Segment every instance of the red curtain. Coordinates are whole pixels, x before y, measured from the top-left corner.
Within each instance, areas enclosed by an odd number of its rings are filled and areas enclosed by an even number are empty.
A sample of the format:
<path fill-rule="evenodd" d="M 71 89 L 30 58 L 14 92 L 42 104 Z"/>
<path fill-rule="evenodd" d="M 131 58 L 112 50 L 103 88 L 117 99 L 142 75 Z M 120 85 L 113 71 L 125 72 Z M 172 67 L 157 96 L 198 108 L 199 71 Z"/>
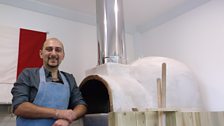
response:
<path fill-rule="evenodd" d="M 46 33 L 44 32 L 35 31 L 31 30 L 24 29 L 20 29 L 19 46 L 18 60 L 17 73 L 17 77 L 24 68 L 31 67 L 41 67 L 43 63 L 42 64 L 42 60 L 39 55 L 39 52 L 42 47 L 43 44 L 46 39 Z"/>

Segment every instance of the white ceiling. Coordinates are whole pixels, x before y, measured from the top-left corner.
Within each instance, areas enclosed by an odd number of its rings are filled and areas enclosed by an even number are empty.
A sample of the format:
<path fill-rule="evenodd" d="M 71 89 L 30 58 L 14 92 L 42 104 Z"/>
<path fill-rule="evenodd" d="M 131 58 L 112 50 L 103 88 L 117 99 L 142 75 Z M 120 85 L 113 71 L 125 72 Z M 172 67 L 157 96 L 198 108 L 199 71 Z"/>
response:
<path fill-rule="evenodd" d="M 210 0 L 123 0 L 124 18 L 126 31 L 131 33 L 136 32 L 143 32 L 159 25 L 176 17 L 201 5 L 205 3 Z M 96 15 L 95 11 L 97 10 L 95 6 L 96 0 L 0 0 L 0 3 L 9 5 L 38 12 L 55 16 L 71 20 L 89 24 L 95 25 Z"/>

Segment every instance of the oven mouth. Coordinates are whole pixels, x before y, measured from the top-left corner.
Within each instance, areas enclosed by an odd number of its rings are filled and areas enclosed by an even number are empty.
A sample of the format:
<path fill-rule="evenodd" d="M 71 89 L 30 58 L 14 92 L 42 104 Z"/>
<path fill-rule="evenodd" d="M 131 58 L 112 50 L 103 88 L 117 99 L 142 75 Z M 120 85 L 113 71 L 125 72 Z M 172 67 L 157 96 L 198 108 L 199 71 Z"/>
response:
<path fill-rule="evenodd" d="M 107 87 L 107 82 L 98 76 L 96 75 L 92 75 L 90 76 L 89 76 L 83 80 L 79 87 L 83 97 L 86 102 L 88 106 L 87 114 L 108 113 L 111 111 L 110 101 L 110 98 Z"/>

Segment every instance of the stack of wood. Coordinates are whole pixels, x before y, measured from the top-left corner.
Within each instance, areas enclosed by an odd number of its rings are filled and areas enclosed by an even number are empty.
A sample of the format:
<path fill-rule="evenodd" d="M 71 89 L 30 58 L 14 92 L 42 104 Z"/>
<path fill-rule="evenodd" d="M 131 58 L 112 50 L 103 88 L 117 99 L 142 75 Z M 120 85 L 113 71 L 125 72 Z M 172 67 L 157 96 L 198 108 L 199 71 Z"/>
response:
<path fill-rule="evenodd" d="M 174 111 L 166 110 L 168 111 L 163 110 L 164 113 L 166 117 L 165 126 L 224 126 L 224 112 L 182 112 Z M 159 112 L 161 112 L 161 110 L 156 111 L 152 110 L 153 111 L 137 112 L 113 112 L 109 113 L 109 118 L 108 116 L 109 122 L 109 126 L 158 126 L 159 124 Z"/>

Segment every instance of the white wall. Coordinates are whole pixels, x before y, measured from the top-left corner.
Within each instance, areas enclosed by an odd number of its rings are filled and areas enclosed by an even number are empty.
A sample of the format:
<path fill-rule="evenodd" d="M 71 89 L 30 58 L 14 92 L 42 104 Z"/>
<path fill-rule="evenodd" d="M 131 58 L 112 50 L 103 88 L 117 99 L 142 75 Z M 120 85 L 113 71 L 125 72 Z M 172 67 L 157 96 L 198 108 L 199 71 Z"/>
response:
<path fill-rule="evenodd" d="M 173 58 L 182 62 L 186 64 L 193 72 L 196 76 L 200 84 L 205 102 L 206 107 L 210 110 L 224 110 L 224 84 L 224 64 L 224 48 L 224 0 L 212 0 L 211 1 L 166 23 L 159 26 L 144 33 L 135 35 L 135 41 L 137 49 L 137 54 L 139 57 L 146 56 L 161 56 Z"/>
<path fill-rule="evenodd" d="M 1 15 L 0 25 L 13 27 L 18 28 L 24 28 L 34 30 L 44 31 L 49 32 L 48 37 L 56 37 L 63 41 L 64 43 L 66 54 L 65 59 L 61 66 L 62 70 L 72 73 L 76 78 L 78 85 L 82 81 L 85 76 L 85 71 L 96 66 L 97 62 L 97 46 L 96 27 L 91 25 L 84 24 L 77 22 L 43 14 L 30 11 L 22 9 L 4 5 L 0 4 L 0 17 Z M 126 37 L 127 49 L 128 55 L 127 57 L 129 62 L 133 61 L 135 57 L 134 55 L 133 42 L 133 37 L 127 34 Z"/>

